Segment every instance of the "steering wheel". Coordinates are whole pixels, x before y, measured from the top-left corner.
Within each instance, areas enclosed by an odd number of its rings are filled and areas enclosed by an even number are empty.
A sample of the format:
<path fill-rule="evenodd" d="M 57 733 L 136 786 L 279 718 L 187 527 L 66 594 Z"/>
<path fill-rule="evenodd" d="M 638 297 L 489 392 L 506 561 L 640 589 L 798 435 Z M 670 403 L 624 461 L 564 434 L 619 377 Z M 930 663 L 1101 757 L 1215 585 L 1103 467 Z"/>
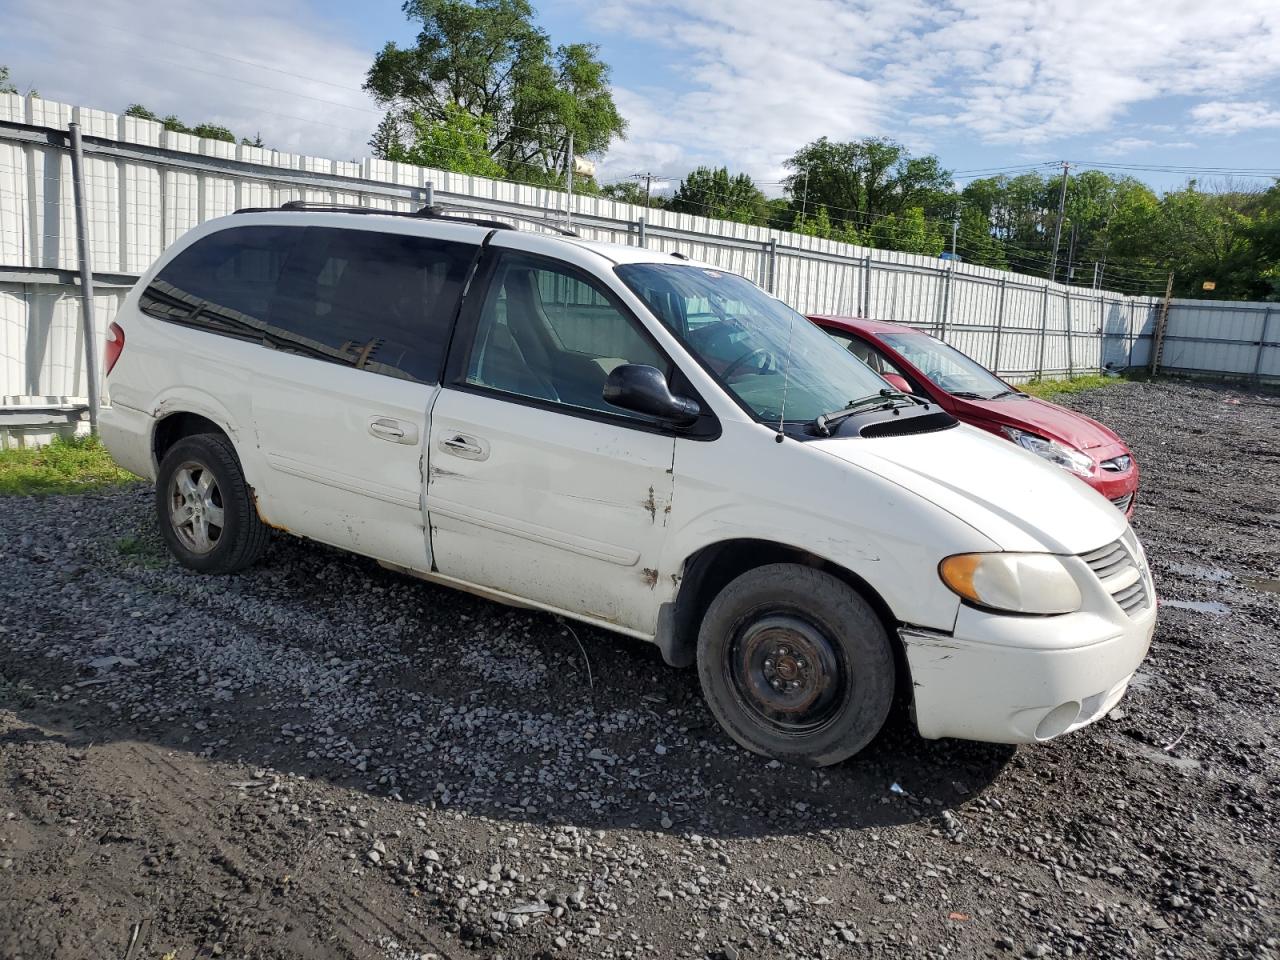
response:
<path fill-rule="evenodd" d="M 758 357 L 767 359 L 771 354 L 766 348 L 757 348 L 739 357 L 727 365 L 721 375 L 726 380 L 741 367 Z M 764 370 L 765 364 L 761 363 L 759 369 Z"/>

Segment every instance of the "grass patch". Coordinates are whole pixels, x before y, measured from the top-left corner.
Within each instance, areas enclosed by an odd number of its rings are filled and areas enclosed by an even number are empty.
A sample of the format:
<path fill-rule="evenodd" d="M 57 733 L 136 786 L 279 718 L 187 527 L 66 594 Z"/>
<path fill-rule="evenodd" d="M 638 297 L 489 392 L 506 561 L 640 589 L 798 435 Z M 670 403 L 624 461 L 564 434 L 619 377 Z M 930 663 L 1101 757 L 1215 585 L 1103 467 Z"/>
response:
<path fill-rule="evenodd" d="M 0 450 L 0 495 L 40 495 L 77 493 L 125 484 L 137 480 L 135 476 L 117 466 L 97 437 L 58 438 L 44 446 L 20 449 Z"/>
<path fill-rule="evenodd" d="M 1125 379 L 1095 374 L 1061 380 L 1043 380 L 1030 382 L 1018 385 L 1022 391 L 1042 399 L 1048 399 L 1113 385 L 1124 381 Z"/>
<path fill-rule="evenodd" d="M 127 536 L 117 540 L 115 546 L 118 553 L 123 557 L 147 568 L 158 568 L 166 565 L 166 553 L 161 544 L 149 539 L 136 536 Z"/>

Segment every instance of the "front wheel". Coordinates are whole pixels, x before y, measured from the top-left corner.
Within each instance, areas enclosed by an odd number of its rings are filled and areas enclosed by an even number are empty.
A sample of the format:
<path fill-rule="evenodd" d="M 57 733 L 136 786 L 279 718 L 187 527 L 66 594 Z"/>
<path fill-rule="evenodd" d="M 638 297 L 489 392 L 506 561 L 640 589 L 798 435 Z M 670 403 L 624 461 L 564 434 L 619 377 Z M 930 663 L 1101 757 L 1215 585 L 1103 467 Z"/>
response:
<path fill-rule="evenodd" d="M 259 519 L 234 448 L 226 438 L 217 434 L 207 433 L 188 436 L 178 441 L 166 452 L 159 469 L 156 490 L 157 516 L 162 534 L 171 552 L 185 566 L 205 573 L 224 574 L 239 571 L 256 562 L 266 545 L 270 530 Z"/>
<path fill-rule="evenodd" d="M 710 604 L 699 631 L 698 668 L 703 693 L 711 710 L 728 734 L 745 749 L 784 761 L 823 767 L 849 758 L 869 743 L 882 728 L 892 703 L 895 683 L 894 657 L 886 629 L 870 605 L 848 584 L 821 570 L 785 563 L 758 567 L 731 581 Z"/>

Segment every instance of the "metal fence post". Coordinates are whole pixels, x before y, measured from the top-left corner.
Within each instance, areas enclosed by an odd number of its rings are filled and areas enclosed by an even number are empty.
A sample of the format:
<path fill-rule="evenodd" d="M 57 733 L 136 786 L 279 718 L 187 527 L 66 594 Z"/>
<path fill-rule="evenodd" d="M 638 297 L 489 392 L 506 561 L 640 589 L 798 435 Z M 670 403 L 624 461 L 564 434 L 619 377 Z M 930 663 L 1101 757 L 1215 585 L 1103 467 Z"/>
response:
<path fill-rule="evenodd" d="M 69 127 L 78 255 L 82 305 L 82 326 L 85 343 L 85 354 L 91 434 L 97 436 L 100 401 L 98 350 L 94 312 L 94 287 L 89 242 L 87 200 L 84 183 L 84 161 L 79 123 L 71 122 Z"/>
<path fill-rule="evenodd" d="M 647 247 L 647 231 L 646 220 L 644 217 L 640 217 L 637 222 L 638 226 L 638 245 L 642 248 Z"/>
<path fill-rule="evenodd" d="M 1042 318 L 1040 334 L 1039 355 L 1037 369 L 1037 380 L 1043 380 L 1044 371 L 1047 335 L 1047 325 L 1049 294 L 1049 287 L 1047 282 L 1043 288 L 1042 311 Z"/>
<path fill-rule="evenodd" d="M 1003 275 L 1000 279 L 994 353 L 992 368 L 997 376 L 1001 375 L 1000 361 L 1001 345 L 1004 322 L 1007 290 L 1007 279 Z"/>
<path fill-rule="evenodd" d="M 1261 332 L 1259 342 L 1258 351 L 1255 360 L 1253 375 L 1254 382 L 1260 382 L 1261 378 L 1261 369 L 1264 352 L 1268 345 L 1267 336 L 1269 331 L 1272 308 L 1271 306 L 1267 306 L 1264 312 Z"/>
<path fill-rule="evenodd" d="M 434 183 L 428 180 L 425 184 L 425 205 L 429 208 L 434 206 Z"/>
<path fill-rule="evenodd" d="M 951 305 L 952 289 L 954 275 L 952 269 L 948 269 L 943 273 L 944 284 L 940 306 L 939 339 L 946 343 L 947 327 Z"/>
<path fill-rule="evenodd" d="M 777 277 L 778 259 L 777 244 L 776 239 L 771 238 L 766 246 L 769 284 L 768 289 L 771 294 L 777 296 Z"/>
<path fill-rule="evenodd" d="M 861 314 L 863 318 L 870 318 L 871 314 L 871 289 L 872 263 L 870 253 L 863 260 L 864 273 L 862 295 L 863 293 L 863 304 Z"/>
<path fill-rule="evenodd" d="M 1098 344 L 1099 355 L 1098 356 L 1098 372 L 1101 374 L 1105 368 L 1106 320 L 1106 300 L 1105 295 L 1099 291 L 1098 301 L 1099 309 Z"/>
<path fill-rule="evenodd" d="M 1065 304 L 1066 312 L 1066 334 L 1068 377 L 1074 379 L 1074 362 L 1073 358 L 1074 350 L 1074 336 L 1072 320 L 1072 298 L 1070 289 L 1067 289 Z"/>

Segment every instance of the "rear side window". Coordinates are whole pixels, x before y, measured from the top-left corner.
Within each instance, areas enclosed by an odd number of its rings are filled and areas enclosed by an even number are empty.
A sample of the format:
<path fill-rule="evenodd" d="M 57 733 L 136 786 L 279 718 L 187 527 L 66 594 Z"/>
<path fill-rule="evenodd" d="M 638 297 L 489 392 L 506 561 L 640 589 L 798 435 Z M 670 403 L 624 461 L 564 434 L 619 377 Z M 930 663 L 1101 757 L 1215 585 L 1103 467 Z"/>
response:
<path fill-rule="evenodd" d="M 437 382 L 465 276 L 476 247 L 449 241 L 373 231 L 314 227 L 247 226 L 221 231 L 196 243 L 163 268 L 141 298 L 140 309 L 158 318 L 192 325 L 373 372 L 424 382 Z"/>

